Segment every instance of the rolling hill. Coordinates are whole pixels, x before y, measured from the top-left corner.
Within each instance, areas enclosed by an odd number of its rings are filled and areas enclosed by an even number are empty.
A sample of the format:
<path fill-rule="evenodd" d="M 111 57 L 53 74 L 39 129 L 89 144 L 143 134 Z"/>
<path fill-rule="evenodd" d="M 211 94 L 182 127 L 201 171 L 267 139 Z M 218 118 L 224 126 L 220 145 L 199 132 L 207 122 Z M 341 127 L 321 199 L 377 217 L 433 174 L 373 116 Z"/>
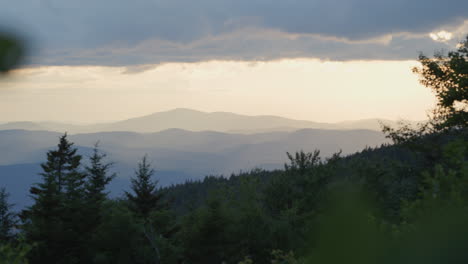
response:
<path fill-rule="evenodd" d="M 381 128 L 380 121 L 390 125 L 395 125 L 395 121 L 387 120 L 371 119 L 352 121 L 347 121 L 336 123 L 323 123 L 301 120 L 296 120 L 274 116 L 250 116 L 224 112 L 217 112 L 209 113 L 189 109 L 180 108 L 169 111 L 160 112 L 149 115 L 116 122 L 90 125 L 79 125 L 51 122 L 19 122 L 0 124 L 0 130 L 22 129 L 27 130 L 43 130 L 59 132 L 68 132 L 73 134 L 82 133 L 111 132 L 120 131 L 144 133 L 151 133 L 163 131 L 169 129 L 181 129 L 191 131 L 213 131 L 231 133 L 251 134 L 282 131 L 289 132 L 304 128 L 342 130 L 361 129 L 366 129 L 380 131 Z"/>

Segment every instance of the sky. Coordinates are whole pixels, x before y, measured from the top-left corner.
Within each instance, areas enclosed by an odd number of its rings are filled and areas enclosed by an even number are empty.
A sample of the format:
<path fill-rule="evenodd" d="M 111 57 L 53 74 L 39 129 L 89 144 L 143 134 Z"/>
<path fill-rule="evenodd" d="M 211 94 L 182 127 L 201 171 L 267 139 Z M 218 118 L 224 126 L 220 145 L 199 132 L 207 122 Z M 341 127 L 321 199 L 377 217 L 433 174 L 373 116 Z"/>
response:
<path fill-rule="evenodd" d="M 133 1 L 111 0 L 90 1 L 38 0 L 1 1 L 0 31 L 14 32 L 27 43 L 28 53 L 22 68 L 12 73 L 10 77 L 0 79 L 0 122 L 19 121 L 61 121 L 77 123 L 89 123 L 120 120 L 181 107 L 210 112 L 223 111 L 251 115 L 277 115 L 291 118 L 327 122 L 373 118 L 423 120 L 435 103 L 431 90 L 421 86 L 416 75 L 411 72 L 412 67 L 418 66 L 417 59 L 420 52 L 431 55 L 436 51 L 446 52 L 453 49 L 468 33 L 468 1 L 460 0 L 391 0 L 296 0 L 278 1 L 256 0 L 137 0 Z"/>

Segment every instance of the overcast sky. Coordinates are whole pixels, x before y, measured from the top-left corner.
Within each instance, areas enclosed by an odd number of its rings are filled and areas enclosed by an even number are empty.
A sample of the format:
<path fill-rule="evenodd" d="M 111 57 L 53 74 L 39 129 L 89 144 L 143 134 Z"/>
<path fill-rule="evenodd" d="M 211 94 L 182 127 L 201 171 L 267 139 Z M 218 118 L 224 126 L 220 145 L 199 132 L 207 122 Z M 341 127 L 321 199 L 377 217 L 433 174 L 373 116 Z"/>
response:
<path fill-rule="evenodd" d="M 430 54 L 439 50 L 453 50 L 468 32 L 468 0 L 286 0 L 282 1 L 270 0 L 137 0 L 133 1 L 111 0 L 88 0 L 76 1 L 54 0 L 1 0 L 0 29 L 16 32 L 28 42 L 30 50 L 25 70 L 19 71 L 12 79 L 2 80 L 0 91 L 0 121 L 29 120 L 52 120 L 88 122 L 120 119 L 178 107 L 188 107 L 209 111 L 229 111 L 248 114 L 273 114 L 319 121 L 334 121 L 374 117 L 423 119 L 433 102 L 433 97 L 429 90 L 420 86 L 410 71 L 420 51 Z M 57 111 L 66 100 L 65 96 L 75 97 L 65 110 Z"/>

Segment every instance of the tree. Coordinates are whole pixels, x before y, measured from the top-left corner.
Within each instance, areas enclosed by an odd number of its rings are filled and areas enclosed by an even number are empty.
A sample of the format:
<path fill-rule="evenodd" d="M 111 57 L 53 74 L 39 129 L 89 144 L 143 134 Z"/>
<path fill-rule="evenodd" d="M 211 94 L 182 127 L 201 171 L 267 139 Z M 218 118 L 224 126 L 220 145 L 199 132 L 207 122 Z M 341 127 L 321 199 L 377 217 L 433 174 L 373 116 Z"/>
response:
<path fill-rule="evenodd" d="M 150 260 L 152 256 L 151 249 L 147 244 L 146 238 L 141 235 L 141 226 L 127 206 L 123 201 L 117 200 L 107 200 L 103 209 L 101 225 L 91 234 L 91 238 L 89 242 L 89 246 L 92 250 L 92 260 L 84 263 L 115 264 L 125 264 L 129 263 L 136 264 L 151 263 Z"/>
<path fill-rule="evenodd" d="M 87 176 L 86 191 L 86 195 L 89 202 L 97 205 L 101 205 L 103 201 L 105 201 L 107 194 L 105 191 L 105 187 L 116 177 L 115 173 L 109 175 L 109 170 L 114 163 L 106 163 L 103 161 L 106 157 L 106 154 L 101 153 L 98 148 L 98 143 L 96 143 L 93 150 L 93 154 L 90 158 L 90 165 L 85 167 L 85 171 Z"/>
<path fill-rule="evenodd" d="M 207 204 L 203 207 L 193 212 L 185 219 L 183 236 L 184 246 L 184 256 L 188 263 L 217 263 L 230 262 L 230 252 L 233 247 L 231 230 L 233 222 L 229 216 L 223 199 L 216 194 L 208 199 Z"/>
<path fill-rule="evenodd" d="M 80 170 L 81 156 L 77 154 L 77 149 L 73 147 L 73 143 L 69 142 L 65 133 L 60 139 L 56 150 L 52 150 L 47 153 L 47 162 L 41 164 L 43 172 L 39 174 L 42 176 L 42 182 L 33 186 L 30 190 L 31 195 L 34 200 L 34 205 L 23 212 L 22 217 L 25 224 L 24 228 L 27 238 L 38 245 L 31 251 L 31 259 L 33 263 L 69 263 L 82 257 L 80 239 L 85 231 L 84 210 L 86 203 L 84 199 L 84 190 L 85 176 Z"/>
<path fill-rule="evenodd" d="M 106 159 L 106 154 L 100 152 L 98 148 L 98 143 L 96 143 L 93 150 L 93 155 L 89 158 L 90 164 L 85 167 L 85 172 L 87 180 L 85 186 L 86 199 L 88 204 L 88 214 L 87 219 L 89 222 L 89 229 L 92 230 L 96 228 L 99 224 L 101 219 L 101 213 L 103 204 L 106 200 L 107 194 L 105 191 L 106 186 L 116 177 L 116 173 L 110 174 L 109 170 L 113 164 L 104 162 L 105 157 Z"/>
<path fill-rule="evenodd" d="M 134 194 L 127 192 L 126 191 L 126 195 L 130 203 L 130 207 L 133 212 L 142 218 L 147 220 L 151 212 L 156 210 L 166 208 L 163 204 L 162 198 L 163 194 L 157 189 L 157 185 L 158 181 L 153 181 L 152 178 L 155 172 L 151 167 L 151 164 L 147 160 L 147 156 L 144 156 L 142 160 L 138 165 L 138 169 L 134 172 L 136 177 L 131 179 L 131 188 Z"/>
<path fill-rule="evenodd" d="M 418 149 L 422 152 L 430 154 L 430 150 L 438 146 L 425 146 L 417 143 L 422 136 L 427 135 L 438 135 L 446 131 L 466 133 L 466 129 L 468 122 L 468 35 L 466 40 L 460 43 L 456 51 L 452 51 L 445 55 L 441 52 L 436 53 L 432 59 L 420 53 L 419 60 L 422 66 L 413 68 L 413 72 L 420 76 L 420 82 L 425 86 L 431 89 L 435 94 L 437 101 L 436 107 L 428 122 L 420 123 L 417 127 L 401 122 L 399 127 L 395 128 L 382 124 L 382 131 L 395 143 L 410 143 L 407 145 L 414 149 Z"/>
<path fill-rule="evenodd" d="M 13 205 L 9 203 L 8 199 L 9 197 L 9 193 L 7 193 L 5 188 L 0 188 L 0 243 L 10 241 L 13 237 L 13 230 L 17 222 L 15 214 L 11 210 Z"/>
<path fill-rule="evenodd" d="M 156 232 L 153 225 L 154 223 L 150 217 L 154 212 L 165 210 L 167 206 L 163 199 L 163 193 L 157 189 L 157 185 L 158 181 L 153 181 L 152 177 L 154 174 L 154 169 L 152 169 L 151 165 L 147 160 L 146 154 L 138 165 L 138 169 L 134 172 L 136 177 L 131 179 L 131 187 L 134 194 L 126 192 L 126 195 L 129 202 L 130 208 L 135 214 L 143 220 L 143 232 L 154 251 L 156 256 L 155 263 L 159 263 L 161 258 L 160 248 L 158 245 L 158 238 L 161 234 L 161 232 Z"/>
<path fill-rule="evenodd" d="M 447 56 L 437 52 L 433 58 L 429 58 L 422 54 L 418 57 L 422 67 L 413 69 L 414 72 L 420 75 L 420 82 L 427 87 L 431 88 L 435 94 L 437 99 L 437 106 L 434 112 L 433 120 L 435 124 L 436 129 L 441 130 L 455 128 L 466 128 L 468 121 L 468 35 L 465 40 L 459 44 L 457 50 L 449 52 Z"/>
<path fill-rule="evenodd" d="M 27 244 L 20 240 L 20 241 L 14 243 L 0 244 L 0 264 L 28 264 L 27 255 L 30 251 L 32 247 L 31 245 Z"/>
<path fill-rule="evenodd" d="M 93 238 L 94 235 L 102 224 L 104 216 L 104 203 L 106 202 L 108 193 L 104 190 L 116 175 L 115 173 L 110 173 L 109 171 L 113 163 L 107 163 L 103 160 L 106 158 L 106 154 L 99 152 L 98 143 L 96 143 L 93 150 L 93 154 L 89 158 L 89 165 L 85 167 L 86 182 L 84 185 L 85 199 L 86 205 L 84 205 L 85 214 L 84 219 L 86 227 L 84 236 L 86 236 L 84 243 L 84 247 L 86 247 L 90 259 L 94 257 L 96 251 L 93 245 L 86 242 Z"/>
<path fill-rule="evenodd" d="M 301 150 L 300 152 L 296 152 L 294 156 L 287 152 L 286 153 L 290 162 L 290 164 L 285 164 L 285 171 L 293 173 L 297 173 L 301 175 L 305 174 L 308 170 L 312 169 L 315 166 L 319 164 L 321 160 L 320 157 L 320 151 L 316 149 L 313 153 L 311 152 L 305 153 L 305 152 Z"/>

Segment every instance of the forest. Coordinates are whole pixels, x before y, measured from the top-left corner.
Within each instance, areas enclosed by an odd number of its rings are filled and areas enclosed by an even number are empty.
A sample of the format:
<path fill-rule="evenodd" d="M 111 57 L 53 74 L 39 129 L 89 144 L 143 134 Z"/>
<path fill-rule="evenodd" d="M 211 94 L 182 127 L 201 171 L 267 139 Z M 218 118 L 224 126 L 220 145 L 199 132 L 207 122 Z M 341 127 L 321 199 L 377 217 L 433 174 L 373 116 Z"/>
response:
<path fill-rule="evenodd" d="M 13 211 L 7 188 L 0 189 L 0 263 L 223 263 L 253 264 L 260 263 L 286 264 L 319 263 L 468 263 L 468 37 L 455 50 L 446 54 L 438 53 L 433 57 L 419 56 L 420 67 L 414 69 L 422 84 L 435 93 L 437 104 L 428 122 L 415 127 L 403 124 L 399 127 L 383 126 L 383 131 L 393 143 L 374 148 L 367 148 L 355 154 L 344 156 L 339 152 L 327 158 L 321 156 L 320 151 L 286 153 L 287 161 L 282 170 L 269 171 L 257 169 L 225 177 L 208 176 L 201 181 L 192 181 L 163 188 L 158 185 L 158 173 L 145 155 L 138 163 L 128 192 L 116 199 L 109 198 L 105 187 L 116 177 L 111 171 L 113 164 L 96 144 L 93 154 L 88 158 L 81 155 L 64 133 L 54 149 L 47 152 L 37 183 L 29 188 L 34 204 L 18 212 Z M 10 66 L 2 62 L 0 70 L 5 71 Z"/>

